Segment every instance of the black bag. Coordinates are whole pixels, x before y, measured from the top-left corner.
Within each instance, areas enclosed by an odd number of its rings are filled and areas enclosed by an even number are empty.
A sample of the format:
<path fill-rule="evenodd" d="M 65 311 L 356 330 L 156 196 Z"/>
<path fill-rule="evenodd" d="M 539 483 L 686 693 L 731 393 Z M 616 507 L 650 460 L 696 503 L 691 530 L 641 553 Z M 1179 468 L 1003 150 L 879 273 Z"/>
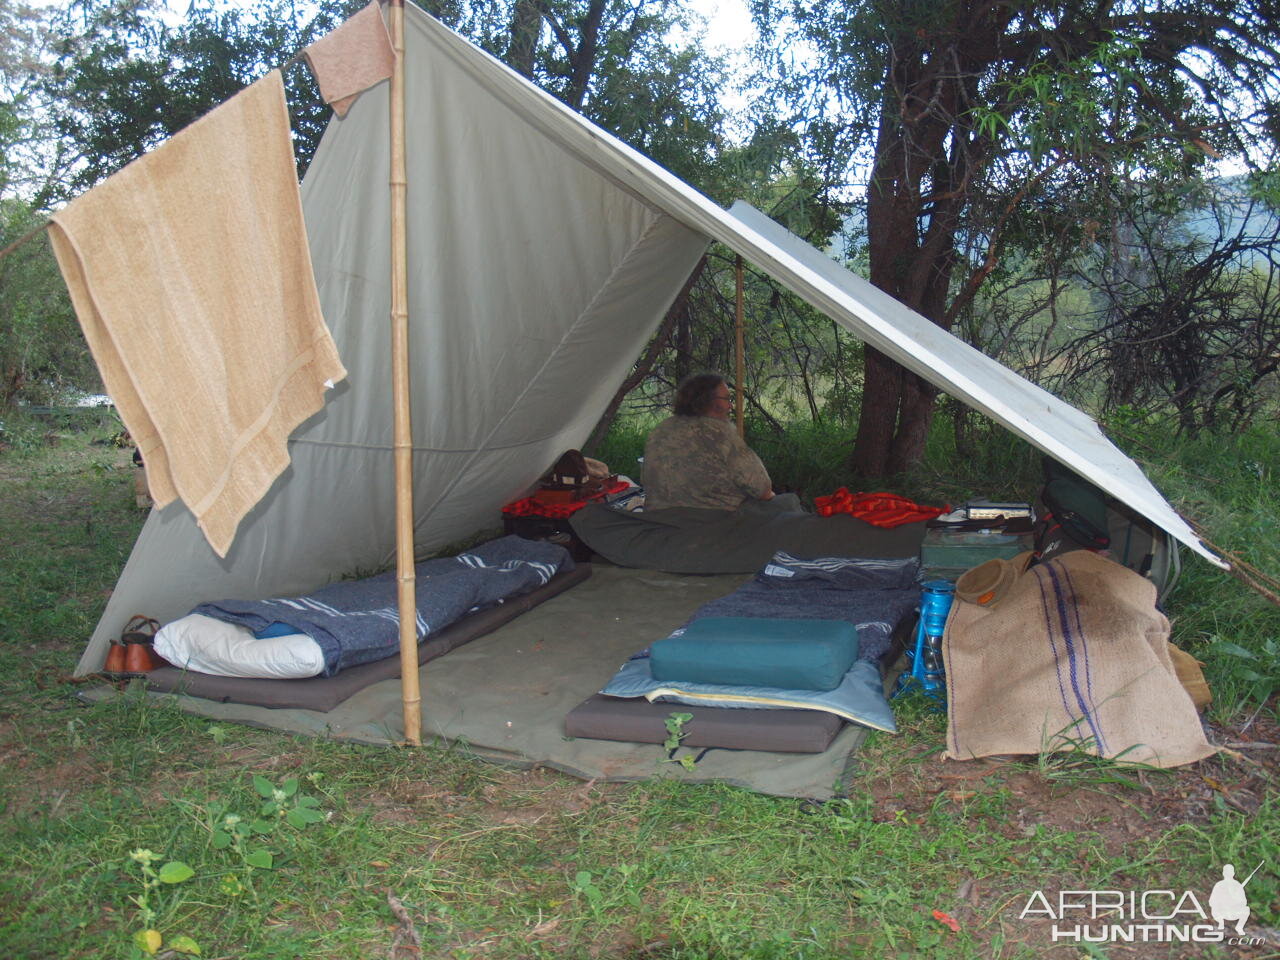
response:
<path fill-rule="evenodd" d="M 1039 497 L 1034 545 L 1035 559 L 1041 561 L 1076 549 L 1090 549 L 1106 553 L 1109 558 L 1153 581 L 1162 600 L 1173 587 L 1181 570 L 1176 542 L 1161 529 L 1142 516 L 1052 459 L 1044 457 L 1045 483 Z"/>
<path fill-rule="evenodd" d="M 1111 545 L 1107 519 L 1107 496 L 1098 488 L 1048 457 L 1043 462 L 1045 482 L 1040 494 L 1040 508 L 1036 528 L 1035 551 L 1039 559 L 1046 559 L 1076 549 L 1106 550 Z"/>

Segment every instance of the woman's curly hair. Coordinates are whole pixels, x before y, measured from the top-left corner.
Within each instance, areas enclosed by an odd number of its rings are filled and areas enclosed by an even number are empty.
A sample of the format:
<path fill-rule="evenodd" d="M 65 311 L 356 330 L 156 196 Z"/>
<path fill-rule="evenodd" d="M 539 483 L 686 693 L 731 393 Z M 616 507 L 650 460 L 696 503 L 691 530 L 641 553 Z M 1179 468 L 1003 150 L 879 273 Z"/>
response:
<path fill-rule="evenodd" d="M 716 389 L 725 382 L 724 377 L 711 371 L 687 376 L 677 387 L 673 406 L 675 414 L 681 416 L 700 416 L 705 414 L 712 404 Z"/>

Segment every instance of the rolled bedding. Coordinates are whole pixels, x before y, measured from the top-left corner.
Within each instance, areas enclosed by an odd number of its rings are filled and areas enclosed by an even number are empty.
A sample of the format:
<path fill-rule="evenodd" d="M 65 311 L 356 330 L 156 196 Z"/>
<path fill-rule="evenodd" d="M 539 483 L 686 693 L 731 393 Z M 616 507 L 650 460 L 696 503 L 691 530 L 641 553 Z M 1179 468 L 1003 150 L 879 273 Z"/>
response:
<path fill-rule="evenodd" d="M 304 635 L 318 649 L 323 660 L 319 675 L 330 676 L 345 668 L 390 657 L 399 650 L 399 619 L 395 571 L 367 579 L 334 583 L 305 596 L 256 600 L 223 600 L 198 605 L 191 613 L 245 630 L 263 646 L 260 651 L 244 634 L 215 631 L 199 650 L 170 648 L 169 641 L 196 633 L 203 620 L 170 625 L 165 646 L 174 656 L 159 652 L 177 666 L 222 663 L 221 676 L 281 677 L 279 672 L 253 673 L 231 672 L 261 659 L 261 651 L 276 648 L 287 650 L 279 662 L 262 669 L 303 670 L 315 660 L 310 647 L 300 641 L 277 643 L 283 636 Z M 508 536 L 485 543 L 456 556 L 426 561 L 416 566 L 417 636 L 419 643 L 469 613 L 533 591 L 561 572 L 572 570 L 575 565 L 566 549 L 553 543 Z"/>

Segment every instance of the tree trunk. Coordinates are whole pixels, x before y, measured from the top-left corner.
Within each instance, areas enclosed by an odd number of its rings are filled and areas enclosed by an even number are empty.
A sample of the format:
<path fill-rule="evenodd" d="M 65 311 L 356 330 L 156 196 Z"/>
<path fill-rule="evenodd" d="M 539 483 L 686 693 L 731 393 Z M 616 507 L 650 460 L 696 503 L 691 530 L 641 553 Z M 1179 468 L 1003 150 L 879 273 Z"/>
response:
<path fill-rule="evenodd" d="M 510 37 L 506 58 L 508 65 L 528 79 L 532 79 L 534 60 L 538 40 L 542 25 L 542 15 L 536 0 L 516 0 L 512 10 Z"/>
<path fill-rule="evenodd" d="M 586 11 L 579 21 L 580 37 L 577 49 L 570 58 L 573 70 L 568 87 L 566 101 L 574 110 L 581 111 L 585 100 L 590 80 L 595 70 L 598 50 L 600 28 L 607 0 L 590 0 Z"/>
<path fill-rule="evenodd" d="M 890 453 L 888 468 L 889 476 L 902 473 L 917 463 L 923 454 L 934 411 L 935 400 L 939 392 L 936 387 L 914 374 L 904 370 L 901 383 L 898 427 Z"/>
<path fill-rule="evenodd" d="M 893 54 L 888 58 L 872 173 L 867 192 L 867 227 L 870 280 L 877 287 L 944 328 L 949 327 L 947 304 L 956 261 L 955 242 L 960 213 L 967 201 L 969 173 L 981 155 L 984 143 L 965 126 L 972 76 L 967 49 L 999 36 L 1004 15 L 983 4 L 961 4 L 937 23 L 937 48 L 918 42 L 934 35 L 913 31 L 890 37 Z M 879 478 L 907 470 L 921 460 L 939 390 L 868 345 L 865 351 L 865 380 L 858 429 L 849 465 L 858 477 Z"/>
<path fill-rule="evenodd" d="M 899 365 L 868 345 L 864 351 L 864 382 L 857 436 L 851 466 L 856 475 L 867 477 L 880 477 L 888 474 L 889 456 L 897 423 L 901 377 L 905 372 Z"/>
<path fill-rule="evenodd" d="M 677 295 L 645 352 L 637 362 L 634 368 L 615 393 L 582 449 L 589 455 L 597 450 L 612 424 L 613 420 L 625 397 L 648 376 L 669 340 L 674 326 L 682 319 L 687 329 L 688 323 L 688 302 L 692 288 L 703 273 L 707 264 L 707 258 L 704 254 Z"/>

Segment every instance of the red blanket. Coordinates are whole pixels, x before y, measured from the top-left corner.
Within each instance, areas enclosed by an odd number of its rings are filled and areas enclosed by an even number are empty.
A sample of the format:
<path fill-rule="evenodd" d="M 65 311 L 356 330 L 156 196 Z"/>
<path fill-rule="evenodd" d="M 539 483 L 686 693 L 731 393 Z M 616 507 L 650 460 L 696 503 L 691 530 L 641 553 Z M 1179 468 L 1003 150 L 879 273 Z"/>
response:
<path fill-rule="evenodd" d="M 940 508 L 924 506 L 899 495 L 883 492 L 850 494 L 847 488 L 841 487 L 833 495 L 816 497 L 815 504 L 818 515 L 829 517 L 839 513 L 846 513 L 879 527 L 892 528 L 910 523 L 929 520 L 949 511 L 949 506 Z"/>
<path fill-rule="evenodd" d="M 565 503 L 549 503 L 538 500 L 534 495 L 508 504 L 501 509 L 503 514 L 516 517 L 533 516 L 561 519 L 568 517 L 589 503 L 602 501 L 606 496 L 626 490 L 632 485 L 627 482 L 615 479 L 611 482 L 606 481 L 596 493 L 583 499 Z"/>

